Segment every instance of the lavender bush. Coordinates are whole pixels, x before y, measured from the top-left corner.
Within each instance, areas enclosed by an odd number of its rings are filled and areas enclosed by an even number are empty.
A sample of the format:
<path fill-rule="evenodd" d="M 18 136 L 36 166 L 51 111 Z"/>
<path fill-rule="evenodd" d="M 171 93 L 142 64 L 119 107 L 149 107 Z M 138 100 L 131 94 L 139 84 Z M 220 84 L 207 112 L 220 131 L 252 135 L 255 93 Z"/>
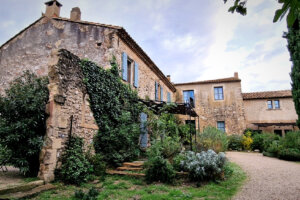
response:
<path fill-rule="evenodd" d="M 220 154 L 215 153 L 212 149 L 207 151 L 202 151 L 201 153 L 197 153 L 190 151 L 186 152 L 185 155 L 185 159 L 180 162 L 181 166 L 183 170 L 189 172 L 189 176 L 192 181 L 204 181 L 215 180 L 221 177 L 223 172 L 223 168 L 225 164 L 226 160 L 225 154 L 222 152 L 218 153 Z"/>

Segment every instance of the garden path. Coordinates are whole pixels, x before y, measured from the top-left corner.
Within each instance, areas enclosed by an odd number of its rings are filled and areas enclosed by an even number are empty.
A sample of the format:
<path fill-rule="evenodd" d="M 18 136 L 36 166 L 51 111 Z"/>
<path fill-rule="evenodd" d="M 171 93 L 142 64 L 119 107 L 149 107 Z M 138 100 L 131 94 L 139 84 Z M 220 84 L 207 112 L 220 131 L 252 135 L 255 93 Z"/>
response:
<path fill-rule="evenodd" d="M 20 183 L 21 183 L 25 182 L 23 181 L 24 177 L 23 176 L 19 174 L 19 170 L 13 167 L 8 166 L 7 169 L 9 170 L 6 172 L 2 172 L 4 171 L 0 170 L 0 188 L 6 187 L 8 185 L 12 185 Z"/>
<path fill-rule="evenodd" d="M 236 200 L 300 200 L 300 163 L 285 161 L 274 158 L 266 157 L 259 153 L 231 152 L 227 152 L 226 154 L 229 160 L 241 166 L 243 170 L 247 173 L 248 177 L 246 182 L 238 193 L 234 198 Z"/>

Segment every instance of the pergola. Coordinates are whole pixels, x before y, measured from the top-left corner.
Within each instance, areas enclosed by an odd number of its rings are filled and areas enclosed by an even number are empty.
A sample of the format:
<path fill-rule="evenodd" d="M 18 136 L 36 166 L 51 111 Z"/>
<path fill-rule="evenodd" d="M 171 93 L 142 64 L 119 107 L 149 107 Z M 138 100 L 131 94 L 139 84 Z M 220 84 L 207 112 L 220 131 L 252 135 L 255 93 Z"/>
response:
<path fill-rule="evenodd" d="M 187 115 L 189 116 L 190 123 L 192 118 L 193 116 L 195 119 L 195 123 L 198 122 L 198 129 L 200 132 L 200 122 L 198 114 L 195 112 L 194 108 L 193 104 L 194 105 L 192 100 L 189 101 L 191 102 L 181 103 L 171 103 L 175 106 L 171 106 L 168 110 L 163 110 L 164 112 L 167 111 L 168 113 L 175 114 Z M 144 104 L 156 114 L 160 115 L 163 107 L 168 104 L 172 104 L 163 101 L 159 101 L 149 100 L 140 99 L 141 100 L 138 100 Z M 192 135 L 191 122 L 190 124 L 189 122 L 190 128 L 190 133 L 191 147 L 191 151 L 192 149 Z M 196 142 L 196 133 L 195 135 L 195 144 Z M 196 119 L 197 117 L 197 121 Z"/>

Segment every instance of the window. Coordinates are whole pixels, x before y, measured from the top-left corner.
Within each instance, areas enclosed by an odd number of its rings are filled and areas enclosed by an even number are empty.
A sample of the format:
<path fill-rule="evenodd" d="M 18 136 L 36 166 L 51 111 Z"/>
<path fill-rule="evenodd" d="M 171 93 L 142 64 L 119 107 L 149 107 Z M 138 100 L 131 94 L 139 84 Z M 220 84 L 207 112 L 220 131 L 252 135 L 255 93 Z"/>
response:
<path fill-rule="evenodd" d="M 171 93 L 169 91 L 167 94 L 167 102 L 170 103 L 171 103 Z"/>
<path fill-rule="evenodd" d="M 162 92 L 161 87 L 159 83 L 155 81 L 155 101 L 157 101 L 161 100 L 161 96 Z"/>
<path fill-rule="evenodd" d="M 138 63 L 129 58 L 125 52 L 123 52 L 122 57 L 122 79 L 130 84 L 132 84 L 136 87 L 138 87 L 138 74 L 139 72 L 138 67 Z"/>
<path fill-rule="evenodd" d="M 194 90 L 185 90 L 187 91 L 183 91 L 183 99 L 184 103 L 190 103 L 192 107 L 195 107 L 194 101 L 195 103 L 194 94 Z"/>
<path fill-rule="evenodd" d="M 223 121 L 218 121 L 217 124 L 217 128 L 222 131 L 225 132 L 225 122 Z"/>
<path fill-rule="evenodd" d="M 132 62 L 133 64 L 132 60 L 129 60 L 128 58 L 127 63 L 127 81 L 130 85 L 132 82 L 131 73 L 132 69 L 131 71 L 132 67 Z"/>
<path fill-rule="evenodd" d="M 280 105 L 279 100 L 274 100 L 274 105 L 275 109 L 279 109 L 280 107 Z"/>
<path fill-rule="evenodd" d="M 268 107 L 268 109 L 280 109 L 280 101 L 278 100 L 269 100 L 267 101 Z"/>
<path fill-rule="evenodd" d="M 214 94 L 215 100 L 223 100 L 224 98 L 223 91 L 223 87 L 214 87 Z"/>
<path fill-rule="evenodd" d="M 274 130 L 274 134 L 281 136 L 282 136 L 282 130 Z"/>
<path fill-rule="evenodd" d="M 267 102 L 268 106 L 268 109 L 273 109 L 273 107 L 272 100 L 268 100 Z"/>

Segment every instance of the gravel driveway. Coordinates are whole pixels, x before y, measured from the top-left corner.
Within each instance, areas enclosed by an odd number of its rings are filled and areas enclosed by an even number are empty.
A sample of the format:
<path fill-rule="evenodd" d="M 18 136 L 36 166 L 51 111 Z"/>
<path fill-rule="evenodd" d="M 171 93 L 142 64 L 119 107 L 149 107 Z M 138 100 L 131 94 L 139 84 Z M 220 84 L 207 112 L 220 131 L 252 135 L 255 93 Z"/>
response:
<path fill-rule="evenodd" d="M 227 152 L 226 154 L 230 161 L 237 163 L 248 175 L 248 179 L 234 199 L 239 200 L 300 200 L 300 163 L 298 163 L 280 160 L 279 159 L 266 157 L 259 153 L 230 152 Z"/>

